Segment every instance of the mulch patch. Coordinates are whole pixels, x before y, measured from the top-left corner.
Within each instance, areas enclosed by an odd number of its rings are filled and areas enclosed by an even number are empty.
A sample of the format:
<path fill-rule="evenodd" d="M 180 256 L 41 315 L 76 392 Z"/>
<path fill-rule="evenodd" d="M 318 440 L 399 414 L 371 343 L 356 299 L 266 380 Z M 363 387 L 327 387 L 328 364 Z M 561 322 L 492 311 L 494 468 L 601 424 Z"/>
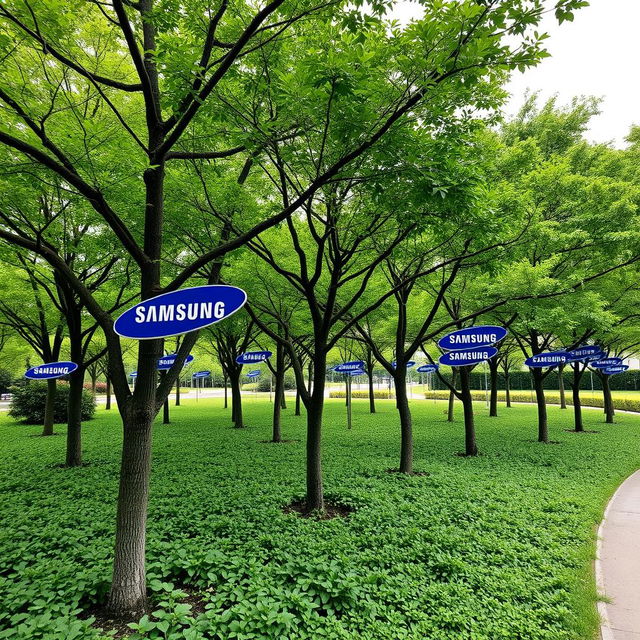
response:
<path fill-rule="evenodd" d="M 82 618 L 94 617 L 95 619 L 91 626 L 97 629 L 101 629 L 105 633 L 111 633 L 111 637 L 116 639 L 125 638 L 134 633 L 127 623 L 139 621 L 139 617 L 130 620 L 116 619 L 106 614 L 103 608 L 99 607 L 95 607 L 87 609 L 83 612 Z"/>
<path fill-rule="evenodd" d="M 291 503 L 282 507 L 284 514 L 295 514 L 301 517 L 306 518 L 320 520 L 329 520 L 338 517 L 347 517 L 356 510 L 353 507 L 338 503 L 325 500 L 325 508 L 324 512 L 320 513 L 313 511 L 309 513 L 306 509 L 306 504 L 305 500 L 296 500 Z"/>

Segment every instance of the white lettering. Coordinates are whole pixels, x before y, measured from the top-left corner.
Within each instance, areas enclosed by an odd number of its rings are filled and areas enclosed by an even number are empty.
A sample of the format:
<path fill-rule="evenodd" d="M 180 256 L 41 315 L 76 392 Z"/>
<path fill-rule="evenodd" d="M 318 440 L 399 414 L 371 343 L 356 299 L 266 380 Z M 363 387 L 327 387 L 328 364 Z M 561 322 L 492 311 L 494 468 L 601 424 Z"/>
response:
<path fill-rule="evenodd" d="M 168 321 L 173 321 L 174 315 L 174 305 L 160 305 L 159 310 L 159 322 Z"/>
<path fill-rule="evenodd" d="M 141 323 L 145 322 L 145 310 L 144 306 L 140 306 L 136 308 L 135 316 L 135 322 L 137 323 Z"/>
<path fill-rule="evenodd" d="M 214 317 L 219 319 L 224 317 L 225 313 L 225 304 L 220 301 L 215 303 L 214 310 Z"/>
<path fill-rule="evenodd" d="M 187 318 L 190 320 L 196 320 L 198 317 L 198 304 L 196 303 L 189 303 L 187 307 Z"/>

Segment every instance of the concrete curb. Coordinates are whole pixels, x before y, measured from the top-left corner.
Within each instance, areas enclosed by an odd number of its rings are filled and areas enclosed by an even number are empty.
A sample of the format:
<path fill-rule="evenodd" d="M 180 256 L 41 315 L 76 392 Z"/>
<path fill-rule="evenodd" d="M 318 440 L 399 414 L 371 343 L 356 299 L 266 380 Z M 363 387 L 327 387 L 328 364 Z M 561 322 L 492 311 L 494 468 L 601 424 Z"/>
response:
<path fill-rule="evenodd" d="M 630 482 L 636 475 L 640 474 L 640 470 L 637 470 L 626 478 L 618 487 L 608 502 L 597 531 L 596 554 L 594 566 L 596 585 L 599 596 L 606 596 L 605 579 L 605 574 L 602 559 L 605 528 L 609 522 L 609 515 L 616 500 L 625 489 L 628 482 Z M 599 600 L 597 604 L 597 609 L 601 620 L 600 631 L 600 636 L 601 640 L 615 640 L 626 632 L 621 631 L 619 636 L 611 625 L 611 618 L 609 612 L 609 608 L 611 605 L 603 600 Z M 628 631 L 623 637 L 628 637 Z"/>

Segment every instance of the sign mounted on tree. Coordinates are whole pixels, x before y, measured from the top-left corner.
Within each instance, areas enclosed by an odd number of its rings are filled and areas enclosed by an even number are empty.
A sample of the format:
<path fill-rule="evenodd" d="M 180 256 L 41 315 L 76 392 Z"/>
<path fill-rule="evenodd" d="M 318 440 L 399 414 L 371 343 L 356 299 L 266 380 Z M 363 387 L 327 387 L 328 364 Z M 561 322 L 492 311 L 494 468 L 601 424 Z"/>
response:
<path fill-rule="evenodd" d="M 246 293 L 240 288 L 227 285 L 206 285 L 182 289 L 157 296 L 139 303 L 122 314 L 114 323 L 114 330 L 119 336 L 140 340 L 169 337 L 186 333 L 206 327 L 227 318 L 243 307 L 247 299 Z"/>
<path fill-rule="evenodd" d="M 588 366 L 599 369 L 605 369 L 614 366 L 620 366 L 623 362 L 621 358 L 614 357 L 610 357 L 590 362 Z"/>
<path fill-rule="evenodd" d="M 434 364 L 424 364 L 417 368 L 417 372 L 420 373 L 432 373 L 438 370 L 438 365 Z"/>
<path fill-rule="evenodd" d="M 497 326 L 476 326 L 455 331 L 445 336 L 438 341 L 438 346 L 443 349 L 450 351 L 459 350 L 466 350 L 474 348 L 487 347 L 492 346 L 504 338 L 507 334 L 507 329 Z"/>
<path fill-rule="evenodd" d="M 364 370 L 364 365 L 365 365 L 364 361 L 353 361 L 340 364 L 335 366 L 334 371 L 338 373 L 348 373 L 355 370 Z"/>
<path fill-rule="evenodd" d="M 439 359 L 440 364 L 454 367 L 474 365 L 487 360 L 495 356 L 499 352 L 496 347 L 489 347 L 452 351 L 442 355 Z"/>
<path fill-rule="evenodd" d="M 611 366 L 601 370 L 602 372 L 603 373 L 607 375 L 611 375 L 624 372 L 628 370 L 630 366 L 626 365 L 617 365 L 615 366 Z"/>
<path fill-rule="evenodd" d="M 61 362 L 48 363 L 36 366 L 29 369 L 25 372 L 24 376 L 29 379 L 39 380 L 40 379 L 55 379 L 70 374 L 78 368 L 77 364 L 72 362 L 65 361 Z"/>
<path fill-rule="evenodd" d="M 171 354 L 166 356 L 159 358 L 157 365 L 157 370 L 166 370 L 170 369 L 173 365 L 177 357 L 177 354 Z M 194 356 L 190 354 L 185 358 L 183 367 L 190 363 L 194 360 Z"/>
<path fill-rule="evenodd" d="M 272 356 L 272 351 L 257 351 L 255 352 L 247 352 L 238 356 L 236 359 L 236 363 L 241 364 L 247 364 L 266 361 L 268 359 Z"/>
<path fill-rule="evenodd" d="M 249 372 L 245 375 L 248 377 L 253 378 L 258 376 L 261 375 L 261 371 L 259 370 L 254 370 Z"/>
<path fill-rule="evenodd" d="M 192 375 L 193 378 L 205 378 L 210 376 L 211 375 L 211 371 L 205 370 L 201 371 L 195 372 Z"/>
<path fill-rule="evenodd" d="M 603 353 L 599 346 L 592 345 L 585 345 L 569 351 L 570 359 L 571 362 L 580 361 L 586 361 L 595 357 L 600 357 Z"/>
<path fill-rule="evenodd" d="M 541 368 L 554 367 L 568 362 L 571 360 L 571 356 L 569 352 L 561 351 L 555 352 L 547 352 L 531 356 L 525 360 L 525 365 L 531 368 Z"/>

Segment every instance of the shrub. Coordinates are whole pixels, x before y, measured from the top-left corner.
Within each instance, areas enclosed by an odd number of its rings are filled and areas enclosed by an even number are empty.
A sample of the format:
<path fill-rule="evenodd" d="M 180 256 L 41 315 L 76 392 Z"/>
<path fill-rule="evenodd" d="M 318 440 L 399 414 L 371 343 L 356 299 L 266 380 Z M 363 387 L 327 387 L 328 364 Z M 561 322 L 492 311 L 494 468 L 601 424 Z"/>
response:
<path fill-rule="evenodd" d="M 374 399 L 395 399 L 395 394 L 387 390 L 374 390 Z M 368 399 L 369 395 L 368 391 L 356 390 L 352 390 L 351 395 L 352 398 L 361 399 Z M 331 391 L 329 397 L 332 398 L 346 398 L 346 391 Z"/>
<path fill-rule="evenodd" d="M 13 418 L 20 420 L 26 424 L 42 424 L 44 420 L 47 387 L 47 383 L 31 383 L 14 389 L 9 414 Z M 54 407 L 54 422 L 63 423 L 67 421 L 67 406 L 69 394 L 69 385 L 64 383 L 57 383 Z M 83 389 L 82 402 L 82 420 L 88 420 L 93 418 L 96 406 L 94 396 L 89 392 Z"/>

